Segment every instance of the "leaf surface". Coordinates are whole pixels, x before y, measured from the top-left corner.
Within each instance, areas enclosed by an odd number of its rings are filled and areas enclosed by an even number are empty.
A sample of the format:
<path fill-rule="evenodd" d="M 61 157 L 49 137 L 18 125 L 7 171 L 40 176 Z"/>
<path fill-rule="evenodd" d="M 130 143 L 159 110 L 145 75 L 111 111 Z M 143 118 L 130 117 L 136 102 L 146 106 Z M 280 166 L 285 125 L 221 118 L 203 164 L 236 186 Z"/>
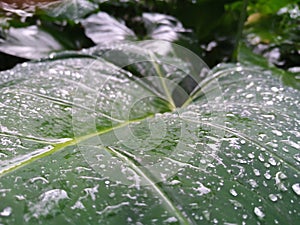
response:
<path fill-rule="evenodd" d="M 225 65 L 215 68 L 211 74 L 198 79 L 199 84 L 192 89 L 182 107 L 171 107 L 170 99 L 161 88 L 163 81 L 177 84 L 187 76 L 182 73 L 174 77 L 167 77 L 165 72 L 178 64 L 170 62 L 160 76 L 155 69 L 146 76 L 137 64 L 136 68 L 145 76 L 137 78 L 125 67 L 108 62 L 111 58 L 104 54 L 103 58 L 79 57 L 19 65 L 11 71 L 1 72 L 0 81 L 1 93 L 0 102 L 1 110 L 0 157 L 0 187 L 1 193 L 0 222 L 6 224 L 138 224 L 223 224 L 262 223 L 296 224 L 300 213 L 299 204 L 299 91 L 282 85 L 279 79 L 261 71 L 235 65 Z M 164 67 L 160 60 L 164 55 L 153 52 L 154 62 Z M 146 49 L 149 42 L 133 49 L 137 55 Z M 167 55 L 174 60 L 184 64 L 182 59 Z M 174 92 L 174 86 L 166 85 L 169 91 Z M 123 51 L 120 45 L 116 45 L 119 53 Z M 129 53 L 125 45 L 124 54 Z M 99 56 L 99 49 L 93 53 Z"/>

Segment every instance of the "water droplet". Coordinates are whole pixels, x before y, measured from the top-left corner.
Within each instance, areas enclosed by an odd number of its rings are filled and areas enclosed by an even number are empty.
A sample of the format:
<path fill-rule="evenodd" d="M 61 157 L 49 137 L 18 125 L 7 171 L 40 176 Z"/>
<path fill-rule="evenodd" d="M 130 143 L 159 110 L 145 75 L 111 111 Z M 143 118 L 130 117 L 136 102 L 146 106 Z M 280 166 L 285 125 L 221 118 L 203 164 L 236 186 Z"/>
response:
<path fill-rule="evenodd" d="M 274 194 L 269 194 L 269 199 L 274 202 L 276 202 L 278 199 L 278 197 Z"/>
<path fill-rule="evenodd" d="M 280 172 L 278 172 L 277 174 L 276 172 L 275 179 L 275 183 L 279 190 L 283 191 L 287 191 L 288 190 L 284 184 L 281 180 L 283 180 L 287 178 L 287 177 L 284 173 Z"/>
<path fill-rule="evenodd" d="M 254 86 L 254 82 L 252 82 L 248 84 L 245 89 L 249 89 Z"/>
<path fill-rule="evenodd" d="M 280 90 L 276 87 L 271 87 L 271 90 L 276 93 Z"/>
<path fill-rule="evenodd" d="M 268 162 L 273 166 L 277 165 L 276 164 L 276 162 L 274 158 L 269 158 Z"/>
<path fill-rule="evenodd" d="M 252 159 L 256 157 L 255 156 L 253 153 L 249 153 L 248 156 L 251 160 Z"/>
<path fill-rule="evenodd" d="M 20 201 L 25 200 L 25 199 L 24 195 L 16 195 L 16 197 L 15 195 L 16 199 Z"/>
<path fill-rule="evenodd" d="M 297 184 L 293 184 L 292 187 L 293 191 L 298 195 L 300 195 L 300 183 L 295 183 Z"/>
<path fill-rule="evenodd" d="M 254 210 L 255 215 L 260 219 L 263 219 L 261 218 L 265 217 L 265 215 L 262 210 L 258 207 L 255 207 Z"/>
<path fill-rule="evenodd" d="M 270 180 L 272 176 L 270 175 L 268 171 L 264 174 L 264 177 L 269 180 L 269 178 Z"/>
<path fill-rule="evenodd" d="M 260 171 L 257 169 L 253 169 L 253 171 L 255 175 L 256 176 L 260 176 Z"/>
<path fill-rule="evenodd" d="M 234 196 L 237 196 L 239 194 L 235 191 L 237 190 L 231 189 L 230 190 L 230 194 Z"/>
<path fill-rule="evenodd" d="M 253 98 L 255 96 L 252 94 L 248 94 L 247 93 L 246 98 Z"/>
<path fill-rule="evenodd" d="M 176 185 L 180 183 L 182 183 L 178 180 L 173 180 L 168 183 L 171 185 Z"/>
<path fill-rule="evenodd" d="M 169 217 L 169 218 L 164 221 L 164 222 L 169 223 L 174 223 L 178 221 L 176 217 Z"/>
<path fill-rule="evenodd" d="M 47 184 L 50 182 L 48 180 L 43 177 L 33 177 L 35 178 L 31 178 L 29 181 L 32 183 L 36 183 L 34 182 L 41 181 L 42 183 L 43 184 Z"/>
<path fill-rule="evenodd" d="M 211 190 L 203 185 L 202 183 L 199 183 L 199 187 L 193 189 L 199 193 L 198 195 L 201 196 L 209 193 L 210 191 L 211 193 Z"/>
<path fill-rule="evenodd" d="M 29 211 L 28 213 L 24 215 L 25 221 L 29 221 L 32 217 L 37 218 L 41 216 L 45 216 L 56 212 L 59 210 L 59 203 L 60 201 L 65 199 L 69 199 L 69 198 L 66 191 L 61 189 L 54 189 L 45 192 L 39 196 L 39 202 L 35 203 L 30 202 L 29 205 Z"/>
<path fill-rule="evenodd" d="M 300 162 L 300 153 L 296 154 L 292 157 L 299 162 Z"/>
<path fill-rule="evenodd" d="M 71 205 L 71 209 L 74 209 L 72 210 L 77 209 L 84 209 L 85 208 L 81 201 L 77 201 L 72 207 Z"/>
<path fill-rule="evenodd" d="M 235 209 L 238 208 L 242 208 L 243 206 L 241 203 L 235 200 L 231 199 L 228 200 L 234 205 Z"/>
<path fill-rule="evenodd" d="M 253 179 L 250 179 L 249 181 L 249 185 L 250 184 L 252 188 L 254 188 L 258 187 L 258 186 L 257 182 Z"/>
<path fill-rule="evenodd" d="M 272 134 L 273 133 L 278 136 L 282 136 L 283 134 L 281 131 L 277 130 L 272 130 Z"/>
<path fill-rule="evenodd" d="M 264 162 L 265 160 L 262 154 L 261 153 L 258 157 L 261 162 Z"/>
<path fill-rule="evenodd" d="M 10 216 L 12 212 L 12 208 L 10 207 L 6 207 L 6 209 L 5 207 L 1 213 L 0 211 L 0 216 L 5 217 L 6 217 Z"/>

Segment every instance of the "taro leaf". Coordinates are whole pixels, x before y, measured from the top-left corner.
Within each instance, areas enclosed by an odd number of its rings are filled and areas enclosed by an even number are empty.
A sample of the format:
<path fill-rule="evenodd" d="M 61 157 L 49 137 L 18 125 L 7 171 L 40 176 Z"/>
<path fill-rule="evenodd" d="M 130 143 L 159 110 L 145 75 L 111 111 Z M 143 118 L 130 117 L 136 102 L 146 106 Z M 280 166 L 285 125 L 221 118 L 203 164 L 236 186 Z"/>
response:
<path fill-rule="evenodd" d="M 59 1 L 49 4 L 44 8 L 48 15 L 49 15 L 56 18 L 74 20 L 80 19 L 87 15 L 88 14 L 94 11 L 98 8 L 98 5 L 91 2 L 87 0 L 66 0 L 62 1 Z"/>
<path fill-rule="evenodd" d="M 181 33 L 190 32 L 190 30 L 185 29 L 181 23 L 175 18 L 171 16 L 166 15 L 157 13 L 143 13 L 142 17 L 149 36 L 153 39 L 159 40 L 174 41 L 178 40 Z"/>
<path fill-rule="evenodd" d="M 56 51 L 64 49 L 52 36 L 40 29 L 36 26 L 30 26 L 25 28 L 10 28 L 5 40 L 0 40 L 0 51 L 8 54 L 28 59 L 39 59 L 48 56 L 50 52 Z"/>
<path fill-rule="evenodd" d="M 143 79 L 143 83 L 151 88 L 156 94 L 162 98 L 168 98 L 170 103 L 175 106 L 181 106 L 185 101 L 188 96 L 196 87 L 206 76 L 209 70 L 209 69 L 201 59 L 192 52 L 187 50 L 183 50 L 181 46 L 162 41 L 150 41 L 136 42 L 134 44 L 128 43 L 122 43 L 111 45 L 102 45 L 92 48 L 87 51 L 88 54 L 97 55 L 120 67 L 128 66 L 125 68 L 131 71 L 135 76 L 133 77 L 143 77 L 145 78 L 164 74 L 165 79 L 172 80 L 172 82 L 178 88 L 172 89 L 172 93 L 167 93 L 161 85 L 159 81 Z M 151 55 L 149 60 L 148 50 L 153 52 L 160 53 Z M 159 61 L 153 65 L 153 60 Z M 188 57 L 189 61 L 184 60 Z"/>
<path fill-rule="evenodd" d="M 299 91 L 283 86 L 277 78 L 252 68 L 230 65 L 215 68 L 212 75 L 199 82 L 201 89 L 195 88 L 182 108 L 172 108 L 169 100 L 154 89 L 160 80 L 165 91 L 172 92 L 173 85 L 163 85 L 173 79 L 169 77 L 167 81 L 164 74 L 137 79 L 129 72 L 100 58 L 96 60 L 81 55 L 80 57 L 25 64 L 0 74 L 1 140 L 0 188 L 1 192 L 0 223 L 7 224 L 216 224 L 298 224 L 300 188 L 299 183 L 300 150 L 299 135 Z M 149 51 L 149 60 L 160 54 Z M 139 44 L 134 51 L 144 51 L 143 45 Z M 160 64 L 161 60 L 153 60 L 153 65 Z"/>
<path fill-rule="evenodd" d="M 267 71 L 272 71 L 272 73 L 277 75 L 280 76 L 284 83 L 285 84 L 297 89 L 300 90 L 300 81 L 299 77 L 298 79 L 296 78 L 300 76 L 298 72 L 294 73 L 280 69 L 271 64 L 269 61 L 262 56 L 254 53 L 247 47 L 243 44 L 241 44 L 239 48 L 238 57 L 238 61 L 245 65 L 255 67 L 255 68 Z"/>
<path fill-rule="evenodd" d="M 89 17 L 81 21 L 82 24 L 85 29 L 85 34 L 90 38 L 96 43 L 99 44 L 123 40 L 135 40 L 136 38 L 134 32 L 132 31 L 123 24 L 104 12 L 99 12 L 99 13 L 92 15 Z"/>
<path fill-rule="evenodd" d="M 124 21 L 119 21 L 111 16 L 104 12 L 99 12 L 99 13 L 82 20 L 82 24 L 85 29 L 86 35 L 98 44 L 117 41 L 122 40 L 136 40 L 137 36 L 134 31 L 130 29 L 125 25 Z M 182 24 L 175 18 L 171 16 L 166 15 L 157 13 L 143 13 L 142 18 L 147 34 L 141 38 L 145 39 L 150 38 L 150 39 L 172 41 L 177 41 L 181 39 L 185 33 L 190 33 L 191 31 L 184 28 Z"/>

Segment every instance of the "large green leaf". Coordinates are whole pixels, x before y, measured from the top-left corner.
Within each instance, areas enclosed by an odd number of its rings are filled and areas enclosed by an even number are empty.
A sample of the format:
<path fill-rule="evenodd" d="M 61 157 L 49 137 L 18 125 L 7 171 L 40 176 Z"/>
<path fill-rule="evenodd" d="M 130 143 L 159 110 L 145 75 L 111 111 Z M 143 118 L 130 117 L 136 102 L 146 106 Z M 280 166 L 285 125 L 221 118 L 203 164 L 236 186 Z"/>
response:
<path fill-rule="evenodd" d="M 96 57 L 80 54 L 75 57 L 20 65 L 10 71 L 2 72 L 0 78 L 1 93 L 0 98 L 1 113 L 0 154 L 1 158 L 0 171 L 0 223 L 9 224 L 227 224 L 298 224 L 300 211 L 299 202 L 300 189 L 299 178 L 300 151 L 299 134 L 299 91 L 283 86 L 279 80 L 268 73 L 236 65 L 219 66 L 208 76 L 197 78 L 202 68 L 194 65 L 192 54 L 177 55 L 180 48 L 165 44 L 157 51 L 150 42 L 135 45 L 127 44 L 113 46 L 99 47 L 90 51 Z M 189 96 L 176 108 L 173 93 L 185 88 L 179 81 L 188 75 L 200 83 L 187 92 Z M 110 63 L 116 55 L 120 59 L 136 55 L 144 56 L 141 60 L 150 60 L 154 71 L 148 65 L 142 70 L 141 64 L 119 68 L 132 60 L 122 60 L 119 66 Z M 181 68 L 189 69 L 187 74 L 176 72 L 174 76 L 167 73 L 172 67 L 177 71 Z M 143 73 L 135 78 L 132 73 Z"/>

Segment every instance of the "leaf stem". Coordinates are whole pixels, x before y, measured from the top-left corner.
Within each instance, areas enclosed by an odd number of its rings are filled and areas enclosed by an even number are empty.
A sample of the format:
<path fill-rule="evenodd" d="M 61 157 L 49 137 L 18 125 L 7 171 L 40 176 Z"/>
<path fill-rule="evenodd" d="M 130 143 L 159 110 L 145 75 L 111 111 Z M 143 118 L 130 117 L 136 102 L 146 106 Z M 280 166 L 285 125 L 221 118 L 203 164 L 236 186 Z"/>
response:
<path fill-rule="evenodd" d="M 157 61 L 156 58 L 153 53 L 149 52 L 151 53 L 149 53 L 152 61 L 152 65 L 154 66 L 155 70 L 157 73 L 161 81 L 161 83 L 163 87 L 164 91 L 169 102 L 171 111 L 173 111 L 176 107 L 170 92 L 169 91 L 168 87 L 167 86 L 164 78 L 160 68 L 158 64 L 155 62 Z"/>
<path fill-rule="evenodd" d="M 243 4 L 241 13 L 239 21 L 237 33 L 235 43 L 233 52 L 232 57 L 232 62 L 237 62 L 239 46 L 240 41 L 242 37 L 242 33 L 244 25 L 245 19 L 246 21 L 247 12 L 248 0 L 243 0 Z"/>

